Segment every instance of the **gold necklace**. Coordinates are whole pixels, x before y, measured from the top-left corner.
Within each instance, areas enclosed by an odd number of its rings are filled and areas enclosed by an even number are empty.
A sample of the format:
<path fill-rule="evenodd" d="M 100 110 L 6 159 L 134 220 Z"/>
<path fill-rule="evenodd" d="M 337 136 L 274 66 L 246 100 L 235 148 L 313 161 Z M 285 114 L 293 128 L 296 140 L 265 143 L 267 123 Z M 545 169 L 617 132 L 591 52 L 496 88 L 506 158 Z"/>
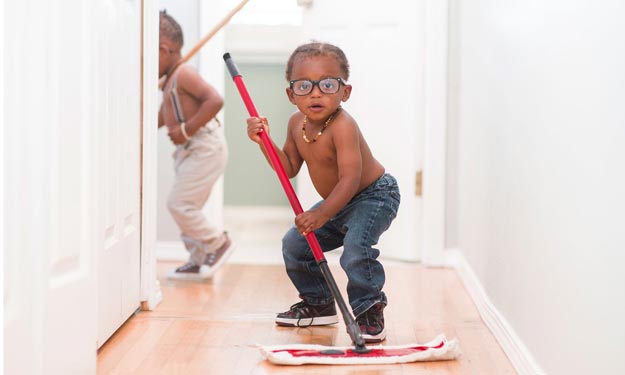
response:
<path fill-rule="evenodd" d="M 307 116 L 304 117 L 304 119 L 302 127 L 302 136 L 305 142 L 310 144 L 316 142 L 317 140 L 322 134 L 328 126 L 337 113 L 342 109 L 340 105 L 336 110 L 326 121 L 323 126 L 320 130 L 311 141 L 306 134 Z"/>

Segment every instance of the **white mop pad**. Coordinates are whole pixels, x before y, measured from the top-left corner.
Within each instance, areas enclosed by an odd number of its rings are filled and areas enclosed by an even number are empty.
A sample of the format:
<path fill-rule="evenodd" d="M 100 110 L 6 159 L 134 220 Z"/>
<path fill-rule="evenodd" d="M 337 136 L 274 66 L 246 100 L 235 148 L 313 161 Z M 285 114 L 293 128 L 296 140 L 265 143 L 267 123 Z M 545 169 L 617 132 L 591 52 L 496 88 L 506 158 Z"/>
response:
<path fill-rule="evenodd" d="M 447 341 L 444 335 L 439 335 L 433 340 L 424 344 L 415 344 L 396 346 L 379 345 L 366 347 L 372 351 L 364 354 L 353 352 L 354 347 L 335 347 L 319 345 L 307 345 L 303 344 L 270 346 L 258 346 L 267 360 L 273 363 L 283 365 L 322 364 L 341 365 L 366 364 L 385 364 L 404 363 L 422 361 L 434 361 L 454 359 L 462 355 L 457 338 Z"/>

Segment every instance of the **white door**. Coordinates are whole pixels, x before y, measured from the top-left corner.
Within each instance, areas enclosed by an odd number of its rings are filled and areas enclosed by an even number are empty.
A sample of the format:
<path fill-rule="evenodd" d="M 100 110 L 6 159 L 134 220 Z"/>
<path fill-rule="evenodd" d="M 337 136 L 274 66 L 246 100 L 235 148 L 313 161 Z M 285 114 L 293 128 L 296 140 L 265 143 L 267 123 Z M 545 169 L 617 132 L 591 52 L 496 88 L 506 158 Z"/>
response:
<path fill-rule="evenodd" d="M 97 41 L 100 66 L 98 77 L 101 97 L 99 97 L 100 109 L 94 121 L 103 130 L 101 142 L 101 166 L 102 182 L 103 220 L 100 233 L 104 243 L 98 256 L 98 346 L 102 345 L 140 306 L 140 241 L 141 215 L 140 196 L 141 130 L 140 126 L 141 94 L 141 0 L 110 0 L 102 2 L 99 24 L 102 29 L 108 31 Z"/>
<path fill-rule="evenodd" d="M 10 30 L 5 39 L 3 96 L 4 100 L 4 220 L 4 374 L 95 374 L 97 312 L 96 257 L 101 241 L 97 232 L 102 205 L 97 194 L 99 177 L 98 160 L 98 124 L 95 120 L 97 102 L 92 94 L 100 89 L 95 79 L 97 75 L 95 52 L 101 47 L 92 41 L 100 30 L 94 27 L 100 16 L 91 2 L 76 0 L 53 2 L 42 0 L 25 0 L 4 3 L 5 30 Z"/>
<path fill-rule="evenodd" d="M 422 229 L 422 200 L 415 193 L 416 174 L 423 166 L 424 106 L 423 52 L 424 48 L 424 3 L 416 1 L 388 0 L 382 3 L 370 1 L 350 0 L 315 0 L 310 8 L 304 10 L 304 42 L 312 39 L 333 43 L 342 48 L 346 54 L 351 66 L 350 84 L 354 85 L 351 97 L 344 106 L 356 119 L 375 156 L 399 182 L 402 199 L 398 216 L 390 228 L 382 237 L 379 245 L 383 257 L 407 260 L 417 260 L 421 257 Z M 303 204 L 312 189 L 307 178 L 300 178 L 298 193 L 303 196 Z"/>

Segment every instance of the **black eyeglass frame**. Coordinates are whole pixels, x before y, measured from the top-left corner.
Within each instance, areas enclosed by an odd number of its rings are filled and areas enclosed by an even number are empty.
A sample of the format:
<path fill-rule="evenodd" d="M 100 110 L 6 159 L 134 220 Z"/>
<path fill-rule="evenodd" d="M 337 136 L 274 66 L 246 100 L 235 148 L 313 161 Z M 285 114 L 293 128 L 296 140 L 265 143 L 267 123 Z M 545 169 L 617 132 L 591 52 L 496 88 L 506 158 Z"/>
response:
<path fill-rule="evenodd" d="M 299 96 L 304 96 L 309 95 L 313 90 L 316 85 L 322 93 L 331 95 L 337 93 L 340 89 L 340 85 L 348 85 L 342 78 L 338 77 L 327 77 L 319 80 L 300 79 L 288 81 L 290 83 L 289 87 L 292 91 L 294 95 Z M 338 81 L 339 83 L 337 90 L 334 92 L 325 92 L 318 83 L 329 79 L 333 79 Z M 303 81 L 310 82 L 312 85 L 310 91 L 304 94 L 297 94 L 293 88 L 294 84 L 298 82 L 302 82 Z"/>

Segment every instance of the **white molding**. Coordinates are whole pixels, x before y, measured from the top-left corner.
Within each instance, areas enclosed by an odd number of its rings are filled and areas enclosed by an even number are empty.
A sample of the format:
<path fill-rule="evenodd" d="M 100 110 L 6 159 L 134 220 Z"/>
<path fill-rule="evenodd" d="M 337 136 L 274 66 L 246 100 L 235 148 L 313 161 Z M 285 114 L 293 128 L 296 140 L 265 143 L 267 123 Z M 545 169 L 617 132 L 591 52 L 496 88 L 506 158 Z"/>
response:
<path fill-rule="evenodd" d="M 474 271 L 462 253 L 456 249 L 449 249 L 444 252 L 445 263 L 449 266 L 455 269 L 476 306 L 481 317 L 495 337 L 508 357 L 513 366 L 520 375 L 537 375 L 545 373 L 536 362 L 528 349 L 502 314 L 497 309 L 491 301 Z"/>
<path fill-rule="evenodd" d="M 140 296 L 142 309 L 152 310 L 162 301 L 162 293 L 157 279 L 156 258 L 156 217 L 157 209 L 156 205 L 157 189 L 157 132 L 158 94 L 157 90 L 158 62 L 158 7 L 155 2 L 143 1 L 143 32 L 142 51 L 143 61 L 142 71 L 143 77 L 142 96 L 142 145 L 141 218 L 141 245 Z"/>
<path fill-rule="evenodd" d="M 182 241 L 163 241 L 161 240 L 156 242 L 156 258 L 160 261 L 179 261 L 186 262 L 189 258 L 189 254 L 186 250 L 184 246 Z"/>
<path fill-rule="evenodd" d="M 252 264 L 283 264 L 280 239 L 292 224 L 294 215 L 292 209 L 286 206 L 224 206 L 224 227 L 236 245 L 233 254 L 229 259 L 227 263 Z M 158 261 L 166 261 L 187 262 L 189 255 L 181 240 L 158 240 L 156 247 L 156 256 Z"/>
<path fill-rule="evenodd" d="M 250 63 L 285 64 L 291 53 L 302 41 L 301 34 L 301 26 L 291 25 L 253 25 L 231 24 L 226 27 L 224 44 L 227 51 L 232 54 L 236 61 L 240 63 Z"/>
<path fill-rule="evenodd" d="M 427 265 L 441 265 L 444 260 L 445 234 L 445 191 L 447 107 L 448 53 L 448 0 L 426 0 L 425 5 L 425 68 L 424 72 L 425 90 L 425 101 L 423 182 L 423 221 L 422 262 Z"/>
<path fill-rule="evenodd" d="M 160 287 L 160 281 L 156 280 L 154 285 L 153 292 L 149 295 L 147 300 L 141 302 L 141 309 L 145 311 L 151 311 L 155 309 L 162 301 L 163 297 Z"/>

